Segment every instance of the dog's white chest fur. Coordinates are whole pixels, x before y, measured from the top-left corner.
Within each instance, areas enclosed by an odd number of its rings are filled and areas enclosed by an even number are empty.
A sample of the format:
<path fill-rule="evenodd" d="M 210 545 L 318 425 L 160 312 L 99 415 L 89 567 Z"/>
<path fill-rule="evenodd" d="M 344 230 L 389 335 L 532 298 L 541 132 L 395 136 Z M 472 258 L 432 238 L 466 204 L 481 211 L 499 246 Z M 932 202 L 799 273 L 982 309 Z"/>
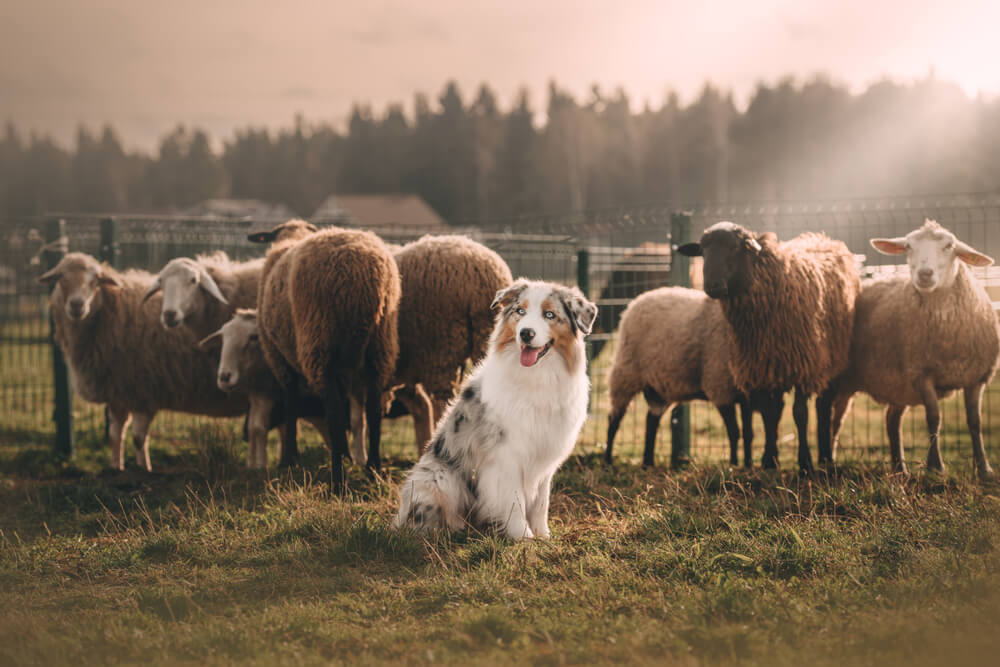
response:
<path fill-rule="evenodd" d="M 499 293 L 495 304 L 504 306 L 491 340 L 491 352 L 464 386 L 460 395 L 439 423 L 433 440 L 401 488 L 401 505 L 394 525 L 410 524 L 420 531 L 446 527 L 457 529 L 468 523 L 497 526 L 513 539 L 549 536 L 548 513 L 552 476 L 570 454 L 587 413 L 589 387 L 582 336 L 589 331 L 597 310 L 578 290 L 551 284 L 520 281 Z"/>

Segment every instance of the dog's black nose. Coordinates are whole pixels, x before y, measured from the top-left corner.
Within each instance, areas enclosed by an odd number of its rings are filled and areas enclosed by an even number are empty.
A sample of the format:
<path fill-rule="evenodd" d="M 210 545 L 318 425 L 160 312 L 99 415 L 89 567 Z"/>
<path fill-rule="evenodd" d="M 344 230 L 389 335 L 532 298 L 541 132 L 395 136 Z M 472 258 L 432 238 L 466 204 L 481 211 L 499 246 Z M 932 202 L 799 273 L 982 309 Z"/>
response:
<path fill-rule="evenodd" d="M 529 328 L 525 328 L 520 331 L 520 336 L 521 340 L 525 343 L 530 343 L 535 336 L 534 330 Z"/>

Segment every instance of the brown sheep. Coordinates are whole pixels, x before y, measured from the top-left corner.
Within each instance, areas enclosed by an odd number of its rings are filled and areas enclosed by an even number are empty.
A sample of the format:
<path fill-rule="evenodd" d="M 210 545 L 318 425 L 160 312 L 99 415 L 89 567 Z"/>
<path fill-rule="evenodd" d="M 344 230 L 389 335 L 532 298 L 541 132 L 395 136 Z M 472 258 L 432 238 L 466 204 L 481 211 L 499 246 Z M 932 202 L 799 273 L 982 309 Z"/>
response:
<path fill-rule="evenodd" d="M 492 250 L 463 236 L 426 236 L 394 251 L 402 282 L 402 296 L 399 309 L 399 357 L 392 384 L 403 386 L 396 393 L 414 417 L 418 448 L 421 453 L 430 441 L 432 429 L 454 394 L 461 371 L 469 361 L 476 363 L 485 355 L 495 319 L 490 306 L 497 292 L 511 284 L 512 275 L 504 260 Z"/>
<path fill-rule="evenodd" d="M 605 460 L 610 463 L 615 435 L 630 402 L 637 393 L 643 392 L 649 407 L 646 420 L 644 465 L 653 466 L 656 434 L 663 413 L 676 403 L 697 399 L 707 399 L 717 407 L 724 421 L 730 443 L 730 464 L 738 466 L 738 443 L 740 432 L 735 413 L 735 404 L 740 402 L 744 442 L 744 464 L 750 467 L 753 437 L 750 406 L 736 388 L 729 367 L 728 345 L 725 332 L 728 325 L 717 302 L 707 297 L 702 291 L 678 287 L 665 287 L 644 292 L 631 302 L 621 316 L 612 366 L 608 375 L 610 406 Z"/>
<path fill-rule="evenodd" d="M 989 266 L 994 260 L 970 247 L 930 219 L 921 228 L 897 239 L 871 239 L 872 246 L 884 254 L 907 255 L 911 275 L 888 277 L 866 282 L 858 298 L 850 365 L 837 381 L 833 433 L 836 438 L 852 394 L 863 390 L 879 403 L 887 404 L 886 425 L 893 467 L 897 472 L 906 473 L 900 429 L 901 419 L 909 405 L 924 405 L 930 441 L 926 467 L 940 471 L 944 468 L 939 448 L 940 412 L 938 401 L 960 388 L 964 391 L 966 418 L 972 441 L 977 474 L 984 479 L 994 475 L 987 460 L 981 434 L 981 395 L 996 371 L 1000 349 L 1000 330 L 989 296 L 964 265 Z"/>
<path fill-rule="evenodd" d="M 729 325 L 726 329 L 732 375 L 737 388 L 761 408 L 765 425 L 765 449 L 762 466 L 777 467 L 777 429 L 781 414 L 781 395 L 792 388 L 796 390 L 793 412 L 798 433 L 800 468 L 805 471 L 813 469 L 807 436 L 809 395 L 820 392 L 816 405 L 820 463 L 833 462 L 830 422 L 833 398 L 828 386 L 847 366 L 860 281 L 853 256 L 844 244 L 820 234 L 807 233 L 780 244 L 772 233 L 758 235 L 732 222 L 720 222 L 706 229 L 699 243 L 684 244 L 677 251 L 688 256 L 703 256 L 704 291 L 711 297 L 719 300 Z"/>
<path fill-rule="evenodd" d="M 54 267 L 38 279 L 45 283 L 56 283 L 50 300 L 56 339 L 68 361 L 76 390 L 86 401 L 108 404 L 110 425 L 109 432 L 113 468 L 124 467 L 122 440 L 130 418 L 139 466 L 151 470 L 147 435 L 150 424 L 158 411 L 168 410 L 223 417 L 242 415 L 248 408 L 247 397 L 229 396 L 215 386 L 214 359 L 198 348 L 195 336 L 188 330 L 165 330 L 158 321 L 160 306 L 158 298 L 145 303 L 143 297 L 155 277 L 150 273 L 132 270 L 120 273 L 82 253 L 69 253 Z"/>
<path fill-rule="evenodd" d="M 345 405 L 349 396 L 364 407 L 369 429 L 368 467 L 376 471 L 380 465 L 379 447 L 383 390 L 388 387 L 398 356 L 397 320 L 401 289 L 398 267 L 383 242 L 370 232 L 331 228 L 316 232 L 305 231 L 296 238 L 277 239 L 268 250 L 258 296 L 259 326 L 264 355 L 285 393 L 285 406 L 289 413 L 281 462 L 291 464 L 297 456 L 294 421 L 300 376 L 310 391 L 324 400 L 324 414 L 335 446 L 332 452 L 332 471 L 335 488 L 343 488 L 342 456 L 347 453 Z M 253 235 L 253 240 L 274 240 L 283 234 L 283 226 L 263 236 Z"/>

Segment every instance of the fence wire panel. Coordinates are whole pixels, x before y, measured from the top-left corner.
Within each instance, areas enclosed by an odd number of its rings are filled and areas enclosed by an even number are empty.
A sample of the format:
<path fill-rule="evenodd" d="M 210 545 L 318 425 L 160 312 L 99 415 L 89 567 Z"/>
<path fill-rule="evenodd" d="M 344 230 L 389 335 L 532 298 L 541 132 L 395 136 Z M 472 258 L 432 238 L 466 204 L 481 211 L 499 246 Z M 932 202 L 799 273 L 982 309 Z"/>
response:
<path fill-rule="evenodd" d="M 671 244 L 690 239 L 670 239 L 672 208 L 660 206 L 518 219 L 453 229 L 497 251 L 516 275 L 577 285 L 599 305 L 598 317 L 587 343 L 592 387 L 591 416 L 581 434 L 579 449 L 585 452 L 602 449 L 607 427 L 608 397 L 606 377 L 612 361 L 619 316 L 631 300 L 646 291 L 671 283 Z M 967 243 L 994 257 L 1000 255 L 1000 198 L 958 197 L 781 204 L 706 205 L 690 208 L 692 239 L 697 239 L 705 227 L 720 220 L 732 220 L 758 231 L 772 231 L 785 240 L 805 231 L 822 231 L 845 242 L 858 257 L 866 275 L 907 270 L 900 258 L 879 255 L 868 245 L 869 238 L 901 236 L 921 225 L 925 217 L 935 218 Z M 36 282 L 45 267 L 40 260 L 47 219 L 0 220 L 0 437 L 16 442 L 48 442 L 54 437 L 52 364 L 47 305 L 48 288 Z M 266 248 L 246 241 L 247 233 L 269 228 L 275 222 L 153 216 L 114 216 L 114 247 L 102 247 L 100 216 L 65 216 L 68 249 L 110 259 L 119 269 L 136 268 L 156 272 L 172 258 L 222 250 L 238 260 L 261 256 Z M 845 459 L 888 459 L 882 407 L 859 394 L 843 428 L 838 456 Z M 153 424 L 151 439 L 154 450 L 223 436 L 239 442 L 243 420 L 161 413 Z M 728 442 L 719 412 L 702 400 L 691 405 L 691 454 L 700 461 L 728 460 Z M 942 401 L 942 448 L 950 461 L 968 466 L 972 454 L 960 396 Z M 646 407 L 641 393 L 635 397 L 616 437 L 616 458 L 635 459 L 642 455 Z M 385 454 L 416 458 L 412 420 L 404 417 L 385 422 L 383 443 Z M 104 410 L 75 398 L 73 403 L 76 437 L 104 439 Z M 903 431 L 911 460 L 923 458 L 927 442 L 922 409 L 908 411 Z M 991 455 L 993 434 L 1000 432 L 1000 385 L 990 385 L 983 400 L 984 441 Z M 372 229 L 390 243 L 401 244 L 438 231 L 386 224 Z M 789 398 L 779 443 L 785 461 L 794 460 L 795 440 Z M 1000 269 L 975 269 L 996 303 L 1000 301 Z M 669 455 L 670 431 L 665 418 L 658 435 L 657 455 L 662 463 Z M 319 436 L 303 425 L 306 446 L 321 447 Z M 756 419 L 755 456 L 762 451 L 763 431 Z M 691 284 L 700 286 L 700 270 L 696 262 L 690 273 Z M 667 332 L 663 336 L 666 345 L 676 332 Z M 272 456 L 277 437 L 271 434 Z"/>

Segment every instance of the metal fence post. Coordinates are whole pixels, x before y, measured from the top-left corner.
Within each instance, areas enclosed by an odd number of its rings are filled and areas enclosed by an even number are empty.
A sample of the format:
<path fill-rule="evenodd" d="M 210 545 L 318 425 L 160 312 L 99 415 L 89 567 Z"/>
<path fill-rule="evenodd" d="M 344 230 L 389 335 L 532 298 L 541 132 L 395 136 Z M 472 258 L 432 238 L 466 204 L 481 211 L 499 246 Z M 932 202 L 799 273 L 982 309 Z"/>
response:
<path fill-rule="evenodd" d="M 690 287 L 690 259 L 676 252 L 677 248 L 690 240 L 691 230 L 691 213 L 671 213 L 671 226 L 670 235 L 671 249 L 670 262 L 671 284 L 675 286 Z M 691 459 L 690 434 L 690 411 L 687 403 L 679 403 L 673 408 L 670 419 L 671 435 L 671 467 L 676 469 L 688 465 Z"/>
<path fill-rule="evenodd" d="M 589 264 L 590 254 L 588 248 L 582 247 L 577 250 L 577 286 L 586 298 L 590 298 L 589 292 L 590 284 Z M 589 342 L 585 344 L 585 352 L 587 364 L 587 368 L 590 369 L 592 358 L 592 347 Z M 593 404 L 593 392 L 590 392 L 590 397 L 588 403 L 588 412 Z"/>
<path fill-rule="evenodd" d="M 118 264 L 119 248 L 118 244 L 116 223 L 113 217 L 101 219 L 100 230 L 99 260 L 106 263 L 113 268 L 118 269 Z M 109 408 L 105 405 L 104 412 L 104 440 L 108 441 L 110 433 L 110 421 Z"/>
<path fill-rule="evenodd" d="M 67 366 L 61 350 L 55 339 L 52 315 L 50 310 L 49 317 L 51 346 L 52 350 L 55 398 L 53 418 L 56 424 L 55 453 L 68 459 L 74 456 L 74 433 L 72 407 L 72 395 Z M 68 244 L 61 241 L 66 238 L 66 225 L 63 219 L 53 219 L 48 221 L 46 232 L 46 240 L 49 245 L 44 254 L 47 269 L 53 269 L 63 257 L 67 249 Z"/>

